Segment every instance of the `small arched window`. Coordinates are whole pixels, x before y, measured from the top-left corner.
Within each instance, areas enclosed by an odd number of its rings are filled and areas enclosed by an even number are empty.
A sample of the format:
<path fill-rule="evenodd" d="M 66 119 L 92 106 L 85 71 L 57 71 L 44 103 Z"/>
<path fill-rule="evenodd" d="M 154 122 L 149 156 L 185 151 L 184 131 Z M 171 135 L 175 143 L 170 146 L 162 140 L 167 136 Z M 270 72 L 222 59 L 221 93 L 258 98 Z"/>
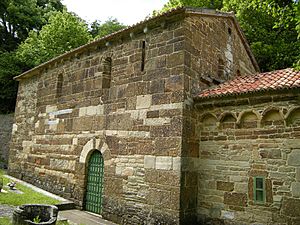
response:
<path fill-rule="evenodd" d="M 112 59 L 109 57 L 107 57 L 103 62 L 103 70 L 102 77 L 103 75 L 102 80 L 102 88 L 110 88 L 111 84 L 111 80 L 112 64 Z"/>

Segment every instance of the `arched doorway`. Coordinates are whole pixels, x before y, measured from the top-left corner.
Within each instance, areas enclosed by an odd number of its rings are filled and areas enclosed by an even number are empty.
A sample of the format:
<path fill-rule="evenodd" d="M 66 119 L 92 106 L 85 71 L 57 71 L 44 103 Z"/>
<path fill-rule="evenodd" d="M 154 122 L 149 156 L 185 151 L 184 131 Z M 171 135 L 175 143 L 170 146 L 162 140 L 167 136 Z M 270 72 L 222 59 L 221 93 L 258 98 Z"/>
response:
<path fill-rule="evenodd" d="M 104 163 L 102 155 L 100 151 L 94 150 L 91 155 L 88 162 L 87 169 L 87 181 L 86 185 L 85 204 L 85 210 L 95 213 L 99 214 L 101 213 L 102 199 L 103 180 L 104 174 Z"/>

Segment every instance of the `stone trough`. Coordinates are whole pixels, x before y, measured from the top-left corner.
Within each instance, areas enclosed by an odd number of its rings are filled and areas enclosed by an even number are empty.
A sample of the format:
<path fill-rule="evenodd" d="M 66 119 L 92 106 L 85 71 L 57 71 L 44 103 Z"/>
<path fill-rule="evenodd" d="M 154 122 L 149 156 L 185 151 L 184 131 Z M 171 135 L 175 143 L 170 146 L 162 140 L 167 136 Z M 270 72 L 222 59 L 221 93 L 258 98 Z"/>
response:
<path fill-rule="evenodd" d="M 55 225 L 56 223 L 58 212 L 58 208 L 55 206 L 51 205 L 31 204 L 25 204 L 27 205 L 18 206 L 15 210 L 13 214 L 13 225 Z"/>

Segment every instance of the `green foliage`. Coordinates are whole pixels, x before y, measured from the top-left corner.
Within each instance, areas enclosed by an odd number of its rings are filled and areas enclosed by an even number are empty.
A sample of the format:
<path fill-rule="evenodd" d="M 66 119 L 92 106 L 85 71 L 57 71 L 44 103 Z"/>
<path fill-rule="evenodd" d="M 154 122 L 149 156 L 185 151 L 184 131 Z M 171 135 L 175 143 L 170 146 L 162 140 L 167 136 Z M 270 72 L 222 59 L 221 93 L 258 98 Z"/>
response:
<path fill-rule="evenodd" d="M 0 225 L 12 225 L 11 219 L 8 217 L 0 217 Z"/>
<path fill-rule="evenodd" d="M 16 58 L 14 52 L 10 53 L 6 52 L 0 52 L 0 87 L 1 85 L 0 94 L 0 113 L 8 113 L 12 111 L 14 111 L 15 103 L 17 92 L 17 82 L 13 80 L 13 77 L 21 73 L 21 70 L 22 66 Z"/>
<path fill-rule="evenodd" d="M 224 11 L 234 11 L 239 22 L 249 42 L 255 56 L 262 71 L 267 71 L 289 67 L 290 67 L 298 63 L 300 59 L 300 43 L 296 36 L 300 37 L 300 10 L 299 1 L 287 0 L 214 0 L 216 1 L 206 0 L 201 1 L 195 0 L 169 0 L 169 1 L 160 12 L 164 12 L 173 8 L 180 6 L 188 6 L 210 8 L 218 9 Z"/>
<path fill-rule="evenodd" d="M 40 223 L 41 221 L 40 217 L 39 216 L 38 214 L 34 219 L 33 217 L 33 222 L 36 223 Z"/>
<path fill-rule="evenodd" d="M 102 24 L 101 24 L 99 20 L 92 22 L 90 32 L 93 37 L 93 38 L 97 39 L 105 36 L 118 31 L 126 27 L 125 25 L 121 23 L 116 19 L 110 18 Z"/>
<path fill-rule="evenodd" d="M 64 7 L 60 0 L 1 0 L 0 5 L 0 51 L 11 51 L 16 49 L 19 43 L 20 43 L 26 39 L 28 35 L 30 30 L 40 30 L 42 26 L 46 24 L 48 19 L 53 11 L 62 11 Z"/>
<path fill-rule="evenodd" d="M 15 102 L 17 90 L 17 83 L 12 78 L 18 75 L 23 71 L 32 67 L 32 63 L 27 64 L 25 60 L 25 64 L 21 64 L 17 57 L 15 55 L 15 51 L 18 47 L 20 43 L 26 39 L 32 30 L 38 31 L 45 25 L 52 14 L 57 11 L 62 11 L 64 7 L 61 2 L 61 0 L 1 0 L 0 3 L 0 87 L 1 85 L 0 94 L 0 113 L 8 113 L 14 111 Z"/>
<path fill-rule="evenodd" d="M 154 15 L 160 14 L 170 10 L 174 8 L 185 6 L 194 7 L 206 8 L 217 9 L 221 9 L 223 6 L 223 1 L 221 0 L 200 0 L 202 1 L 196 0 L 170 0 L 163 6 L 162 10 L 158 11 L 154 11 Z"/>
<path fill-rule="evenodd" d="M 64 11 L 62 12 L 57 12 L 52 14 L 49 19 L 49 23 L 47 25 L 43 26 L 40 32 L 35 31 L 31 31 L 28 38 L 20 45 L 17 51 L 17 56 L 20 61 L 26 63 L 30 66 L 35 66 L 40 64 L 50 59 L 63 53 L 87 43 L 87 42 L 91 40 L 91 36 L 88 31 L 88 27 L 86 23 L 74 14 Z"/>
<path fill-rule="evenodd" d="M 241 26 L 249 42 L 255 56 L 262 71 L 268 71 L 290 67 L 292 67 L 294 63 L 298 61 L 300 54 L 300 43 L 297 37 L 297 33 L 296 26 L 297 22 L 296 17 L 296 11 L 295 9 L 298 4 L 291 0 L 284 0 L 280 1 L 268 0 L 264 1 L 258 0 L 223 0 L 224 5 L 223 10 L 228 11 L 234 11 Z"/>

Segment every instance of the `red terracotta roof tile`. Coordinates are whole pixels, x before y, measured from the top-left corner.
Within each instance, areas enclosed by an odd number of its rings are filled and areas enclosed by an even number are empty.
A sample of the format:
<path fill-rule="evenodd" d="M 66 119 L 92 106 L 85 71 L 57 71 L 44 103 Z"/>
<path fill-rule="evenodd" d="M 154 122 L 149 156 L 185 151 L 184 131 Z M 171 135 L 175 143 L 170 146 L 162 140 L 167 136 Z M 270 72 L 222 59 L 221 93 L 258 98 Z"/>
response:
<path fill-rule="evenodd" d="M 287 89 L 300 87 L 300 71 L 297 71 L 291 68 L 269 72 L 251 75 L 247 76 L 243 76 L 237 77 L 230 81 L 228 81 L 213 88 L 202 91 L 197 97 L 200 98 L 205 98 L 218 97 L 230 95 L 236 95 L 266 90 L 270 90 Z"/>

